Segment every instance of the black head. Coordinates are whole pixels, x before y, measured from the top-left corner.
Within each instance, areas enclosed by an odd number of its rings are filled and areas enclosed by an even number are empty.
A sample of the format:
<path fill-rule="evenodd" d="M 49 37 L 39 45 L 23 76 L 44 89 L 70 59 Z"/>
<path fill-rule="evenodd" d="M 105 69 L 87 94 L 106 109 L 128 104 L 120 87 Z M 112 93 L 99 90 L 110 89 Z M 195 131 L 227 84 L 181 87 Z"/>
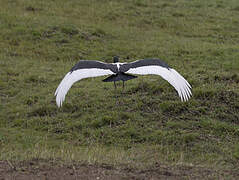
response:
<path fill-rule="evenodd" d="M 113 59 L 114 64 L 115 63 L 119 62 L 119 56 L 114 56 Z"/>

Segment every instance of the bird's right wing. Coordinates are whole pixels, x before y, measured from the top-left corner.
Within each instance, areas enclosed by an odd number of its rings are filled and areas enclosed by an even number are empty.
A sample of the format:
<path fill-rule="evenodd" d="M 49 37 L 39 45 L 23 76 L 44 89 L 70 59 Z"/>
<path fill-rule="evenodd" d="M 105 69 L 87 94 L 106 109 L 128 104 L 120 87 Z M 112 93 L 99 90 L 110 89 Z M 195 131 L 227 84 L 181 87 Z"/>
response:
<path fill-rule="evenodd" d="M 80 61 L 74 66 L 72 68 L 65 76 L 62 80 L 55 92 L 57 106 L 60 107 L 61 107 L 67 93 L 73 84 L 78 81 L 85 78 L 101 76 L 114 74 L 115 68 L 116 67 L 111 64 L 103 63 L 99 61 L 93 61 L 83 60 L 85 61 Z"/>
<path fill-rule="evenodd" d="M 172 68 L 170 68 L 167 64 L 162 61 L 158 59 L 142 59 L 144 60 L 140 60 L 130 63 L 128 63 L 122 66 L 122 70 L 126 73 L 144 75 L 152 74 L 156 75 L 160 75 L 160 76 L 171 84 L 176 90 L 178 94 L 182 101 L 187 101 L 191 96 L 192 95 L 191 90 L 191 85 L 186 81 L 184 77 L 180 75 L 177 71 Z"/>

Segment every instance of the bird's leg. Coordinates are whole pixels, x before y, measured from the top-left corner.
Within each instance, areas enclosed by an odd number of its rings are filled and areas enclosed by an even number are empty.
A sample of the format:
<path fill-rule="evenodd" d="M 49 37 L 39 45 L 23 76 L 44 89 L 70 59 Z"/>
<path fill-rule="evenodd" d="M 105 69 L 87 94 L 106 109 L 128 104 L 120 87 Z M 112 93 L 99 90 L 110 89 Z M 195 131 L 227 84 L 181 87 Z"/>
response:
<path fill-rule="evenodd" d="M 123 82 L 123 91 L 124 89 L 124 80 Z"/>
<path fill-rule="evenodd" d="M 116 103 L 115 101 L 116 104 L 116 108 L 118 105 L 118 95 L 116 93 Z M 117 89 L 116 82 L 114 80 L 114 84 L 115 90 Z"/>

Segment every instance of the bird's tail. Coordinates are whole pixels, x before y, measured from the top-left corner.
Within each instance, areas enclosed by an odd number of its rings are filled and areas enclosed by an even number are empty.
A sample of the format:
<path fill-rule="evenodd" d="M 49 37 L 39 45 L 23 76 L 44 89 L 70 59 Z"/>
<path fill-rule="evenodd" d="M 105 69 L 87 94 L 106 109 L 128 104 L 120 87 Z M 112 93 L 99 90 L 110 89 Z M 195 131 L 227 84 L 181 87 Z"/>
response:
<path fill-rule="evenodd" d="M 103 80 L 101 81 L 105 82 L 120 81 L 120 80 L 125 81 L 130 80 L 138 77 L 136 76 L 124 73 L 120 73 L 118 74 L 114 74 L 110 76 Z"/>

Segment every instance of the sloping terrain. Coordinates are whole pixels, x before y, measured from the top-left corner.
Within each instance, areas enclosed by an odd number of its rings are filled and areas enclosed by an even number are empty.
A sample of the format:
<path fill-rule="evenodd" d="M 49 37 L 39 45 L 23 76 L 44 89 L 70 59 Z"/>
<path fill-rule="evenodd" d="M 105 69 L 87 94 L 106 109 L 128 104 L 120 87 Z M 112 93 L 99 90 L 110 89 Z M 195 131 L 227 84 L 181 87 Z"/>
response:
<path fill-rule="evenodd" d="M 89 0 L 54 1 L 20 0 L 1 0 L 0 13 L 0 159 L 3 164 L 0 169 L 8 168 L 13 169 L 9 163 L 19 168 L 19 163 L 42 159 L 50 165 L 52 161 L 57 164 L 52 170 L 58 172 L 61 165 L 76 163 L 76 167 L 93 165 L 93 169 L 104 168 L 104 164 L 112 168 L 113 175 L 118 167 L 132 168 L 132 174 L 142 171 L 157 169 L 164 172 L 163 166 L 175 176 L 174 167 L 185 178 L 189 177 L 179 167 L 187 167 L 187 173 L 200 178 L 202 173 L 212 172 L 213 177 L 226 177 L 232 173 L 232 178 L 239 175 L 235 173 L 239 166 L 239 30 L 239 6 L 237 0 L 204 1 L 169 0 L 131 0 L 127 1 Z M 159 76 L 140 76 L 136 79 L 127 82 L 124 91 L 121 89 L 122 83 L 115 91 L 113 83 L 102 83 L 103 77 L 86 79 L 74 84 L 67 95 L 62 108 L 57 108 L 55 101 L 54 92 L 63 77 L 79 59 L 99 60 L 105 62 L 112 62 L 113 55 L 119 55 L 123 63 L 145 58 L 160 58 L 185 77 L 193 87 L 193 96 L 187 103 L 182 103 L 175 90 Z M 8 171 L 9 177 L 17 171 Z M 122 170 L 127 175 L 128 171 Z"/>

